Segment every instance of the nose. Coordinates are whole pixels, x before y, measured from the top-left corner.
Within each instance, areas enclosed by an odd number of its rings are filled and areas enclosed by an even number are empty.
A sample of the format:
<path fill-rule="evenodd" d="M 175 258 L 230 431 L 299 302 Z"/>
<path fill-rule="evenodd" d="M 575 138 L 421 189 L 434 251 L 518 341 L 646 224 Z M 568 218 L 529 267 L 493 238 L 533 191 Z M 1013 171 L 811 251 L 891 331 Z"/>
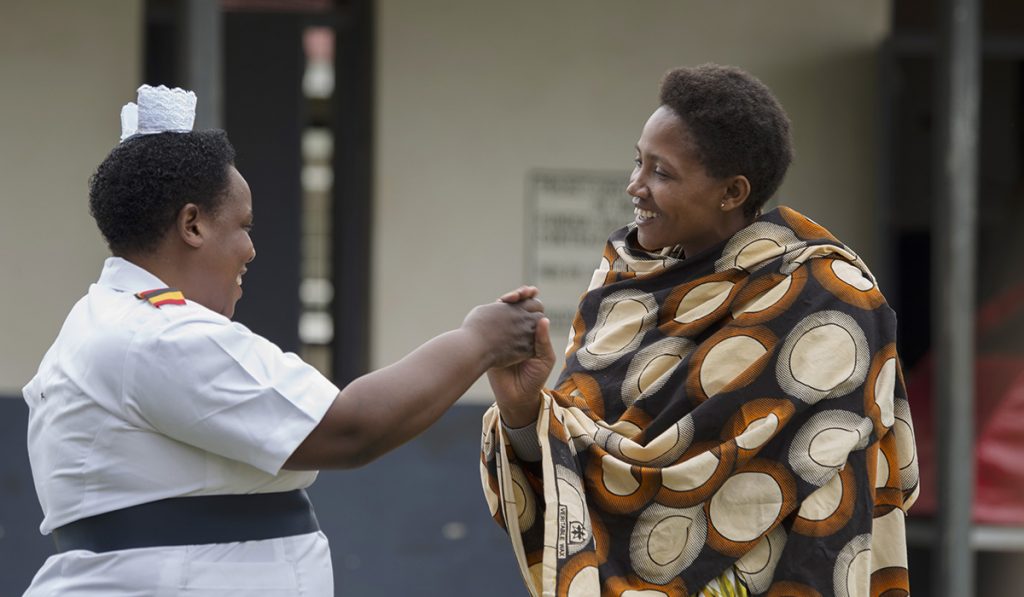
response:
<path fill-rule="evenodd" d="M 640 174 L 635 170 L 631 176 L 626 188 L 627 193 L 632 197 L 638 197 L 643 193 L 644 187 L 640 181 Z"/>
<path fill-rule="evenodd" d="M 252 262 L 255 259 L 256 255 L 256 251 L 254 245 L 251 248 L 251 253 L 249 257 L 246 262 L 247 264 Z"/>

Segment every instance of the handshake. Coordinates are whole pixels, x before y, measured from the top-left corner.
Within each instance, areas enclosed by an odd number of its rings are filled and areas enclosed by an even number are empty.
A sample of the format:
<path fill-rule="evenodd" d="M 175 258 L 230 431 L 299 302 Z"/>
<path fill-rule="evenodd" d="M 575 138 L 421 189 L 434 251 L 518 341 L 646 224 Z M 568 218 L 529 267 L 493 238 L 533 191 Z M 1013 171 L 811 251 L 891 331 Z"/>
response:
<path fill-rule="evenodd" d="M 487 375 L 499 409 L 506 425 L 513 428 L 529 425 L 536 419 L 539 409 L 541 391 L 554 365 L 555 355 L 550 339 L 549 331 L 550 321 L 544 316 L 543 305 L 537 297 L 538 289 L 531 286 L 524 286 L 500 296 L 497 302 L 476 307 L 465 318 L 461 328 L 478 338 L 488 364 Z"/>

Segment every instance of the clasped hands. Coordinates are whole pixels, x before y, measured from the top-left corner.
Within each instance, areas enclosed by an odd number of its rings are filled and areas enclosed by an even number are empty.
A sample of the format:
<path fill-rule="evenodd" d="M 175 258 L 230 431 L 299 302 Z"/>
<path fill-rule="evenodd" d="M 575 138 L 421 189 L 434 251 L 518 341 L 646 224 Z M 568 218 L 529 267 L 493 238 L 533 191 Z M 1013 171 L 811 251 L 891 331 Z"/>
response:
<path fill-rule="evenodd" d="M 501 296 L 496 303 L 476 307 L 467 317 L 462 327 L 472 327 L 482 334 L 491 349 L 491 366 L 486 373 L 504 423 L 513 428 L 529 425 L 536 420 L 540 404 L 540 394 L 555 362 L 555 355 L 549 336 L 550 320 L 543 315 L 543 304 L 537 299 L 538 289 L 532 286 L 523 286 Z"/>

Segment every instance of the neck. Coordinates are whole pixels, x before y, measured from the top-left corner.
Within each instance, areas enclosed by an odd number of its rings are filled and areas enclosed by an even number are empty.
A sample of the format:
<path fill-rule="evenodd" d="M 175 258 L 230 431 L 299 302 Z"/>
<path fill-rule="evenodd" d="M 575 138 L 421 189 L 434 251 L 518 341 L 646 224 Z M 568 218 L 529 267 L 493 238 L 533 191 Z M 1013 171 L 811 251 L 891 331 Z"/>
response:
<path fill-rule="evenodd" d="M 180 289 L 188 298 L 189 294 L 189 283 L 186 264 L 188 260 L 180 256 L 172 255 L 168 250 L 158 250 L 151 253 L 118 255 L 122 258 L 148 271 L 170 287 Z"/>
<path fill-rule="evenodd" d="M 755 218 L 748 218 L 739 210 L 734 210 L 725 214 L 725 216 L 704 238 L 697 242 L 682 245 L 685 257 L 691 257 L 734 236 L 738 232 L 752 223 Z"/>

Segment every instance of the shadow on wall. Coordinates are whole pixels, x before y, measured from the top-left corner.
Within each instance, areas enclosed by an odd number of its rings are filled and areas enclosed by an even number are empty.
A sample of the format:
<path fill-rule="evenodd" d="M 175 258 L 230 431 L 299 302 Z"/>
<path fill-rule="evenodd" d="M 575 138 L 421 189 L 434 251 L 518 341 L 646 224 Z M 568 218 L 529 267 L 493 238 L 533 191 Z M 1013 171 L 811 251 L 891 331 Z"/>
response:
<path fill-rule="evenodd" d="M 479 461 L 480 422 L 484 406 L 455 406 L 439 423 L 411 443 L 360 470 L 323 472 L 310 490 L 322 528 L 331 541 L 337 595 L 417 595 L 425 597 L 479 594 L 483 586 L 490 597 L 520 597 L 526 594 L 507 537 L 490 518 L 480 486 Z M 0 398 L 0 453 L 7 456 L 0 460 L 0 595 L 21 595 L 44 560 L 54 552 L 50 538 L 40 535 L 37 529 L 42 517 L 33 486 L 25 447 L 26 405 L 21 399 Z"/>
<path fill-rule="evenodd" d="M 763 81 L 774 89 L 779 89 L 779 99 L 793 122 L 794 160 L 777 197 L 777 202 L 794 208 L 820 223 L 857 252 L 884 283 L 888 268 L 886 248 L 881 244 L 881 200 L 878 196 L 880 171 L 878 167 L 879 128 L 878 93 L 879 47 L 856 47 L 851 49 L 818 53 L 759 69 Z"/>

